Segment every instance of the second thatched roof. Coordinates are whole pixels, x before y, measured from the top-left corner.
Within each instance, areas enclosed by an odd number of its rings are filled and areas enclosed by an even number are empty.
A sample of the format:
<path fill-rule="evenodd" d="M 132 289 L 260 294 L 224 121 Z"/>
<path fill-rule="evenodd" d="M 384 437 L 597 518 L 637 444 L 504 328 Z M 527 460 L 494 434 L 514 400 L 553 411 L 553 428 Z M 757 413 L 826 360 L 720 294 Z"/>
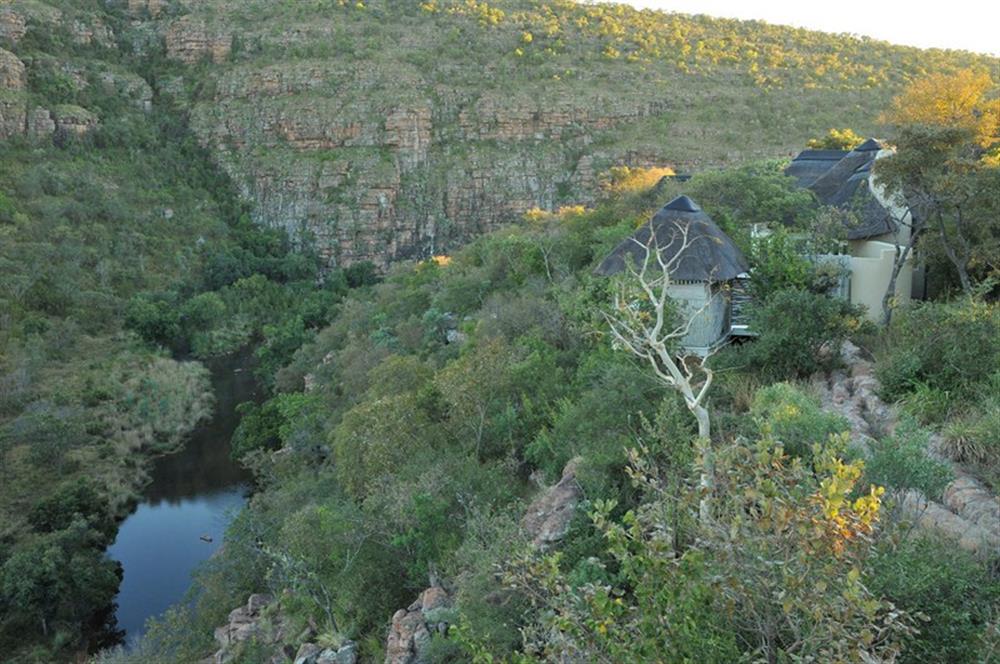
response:
<path fill-rule="evenodd" d="M 748 264 L 742 253 L 731 240 L 696 203 L 686 196 L 679 196 L 664 206 L 651 219 L 618 245 L 601 263 L 595 271 L 597 275 L 610 276 L 626 270 L 628 256 L 639 267 L 645 259 L 647 246 L 658 251 L 661 258 L 665 263 L 676 259 L 670 271 L 671 278 L 677 281 L 713 282 L 730 280 L 749 270 Z"/>

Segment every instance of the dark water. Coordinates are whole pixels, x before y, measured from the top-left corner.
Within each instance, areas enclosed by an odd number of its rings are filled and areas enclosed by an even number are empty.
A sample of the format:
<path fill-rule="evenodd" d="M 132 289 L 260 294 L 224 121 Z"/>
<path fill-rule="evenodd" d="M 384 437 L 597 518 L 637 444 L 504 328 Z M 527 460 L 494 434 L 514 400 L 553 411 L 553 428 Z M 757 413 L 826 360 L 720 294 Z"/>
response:
<path fill-rule="evenodd" d="M 137 509 L 121 525 L 115 541 L 108 550 L 108 556 L 121 562 L 124 576 L 116 602 L 118 628 L 124 630 L 126 642 L 133 642 L 143 633 L 146 620 L 162 614 L 168 607 L 181 601 L 191 582 L 191 574 L 195 567 L 215 553 L 221 545 L 226 526 L 245 501 L 248 478 L 246 472 L 231 460 L 229 442 L 239 420 L 234 408 L 240 403 L 257 399 L 257 387 L 245 357 L 238 357 L 211 367 L 216 404 L 213 418 L 195 431 L 181 451 L 157 459 L 152 470 L 152 478 Z"/>

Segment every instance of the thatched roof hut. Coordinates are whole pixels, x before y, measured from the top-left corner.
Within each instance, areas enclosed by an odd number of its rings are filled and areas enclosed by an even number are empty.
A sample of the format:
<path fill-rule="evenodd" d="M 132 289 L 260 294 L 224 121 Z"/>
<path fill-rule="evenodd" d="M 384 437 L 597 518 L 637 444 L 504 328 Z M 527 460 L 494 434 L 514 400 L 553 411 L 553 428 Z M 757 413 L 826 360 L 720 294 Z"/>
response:
<path fill-rule="evenodd" d="M 896 223 L 889 212 L 870 194 L 869 183 L 872 166 L 878 153 L 884 147 L 876 140 L 870 138 L 849 152 L 833 150 L 805 150 L 796 157 L 785 171 L 787 175 L 797 177 L 800 185 L 812 191 L 821 204 L 853 210 L 858 218 L 859 224 L 847 228 L 848 239 L 859 240 L 880 236 L 892 232 Z"/>
<path fill-rule="evenodd" d="M 650 220 L 617 246 L 602 262 L 595 271 L 599 275 L 608 276 L 624 271 L 629 255 L 636 265 L 641 265 L 646 257 L 646 247 L 655 248 L 664 262 L 675 261 L 669 275 L 676 281 L 699 282 L 717 282 L 731 280 L 748 270 L 748 264 L 742 253 L 731 240 L 693 200 L 682 195 L 667 203 Z"/>

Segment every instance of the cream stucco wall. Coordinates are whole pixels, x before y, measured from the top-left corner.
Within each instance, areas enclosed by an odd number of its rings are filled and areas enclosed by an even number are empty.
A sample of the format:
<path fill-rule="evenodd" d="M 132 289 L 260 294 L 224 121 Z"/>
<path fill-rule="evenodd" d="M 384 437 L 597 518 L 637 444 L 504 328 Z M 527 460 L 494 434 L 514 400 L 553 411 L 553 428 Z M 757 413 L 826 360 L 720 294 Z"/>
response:
<path fill-rule="evenodd" d="M 866 241 L 852 241 L 850 266 L 851 272 L 851 303 L 865 306 L 870 320 L 877 321 L 881 319 L 882 299 L 888 286 L 895 261 L 896 246 L 892 243 L 868 240 Z M 912 273 L 913 263 L 911 254 L 897 277 L 895 294 L 897 304 L 908 302 L 911 297 Z"/>
<path fill-rule="evenodd" d="M 851 258 L 851 303 L 865 306 L 869 318 L 875 322 L 881 319 L 882 301 L 891 277 L 898 244 L 901 248 L 909 241 L 911 222 L 909 209 L 870 177 L 868 182 L 870 191 L 877 201 L 890 213 L 897 223 L 897 232 L 863 240 L 856 240 L 849 242 Z M 911 300 L 913 276 L 913 257 L 912 252 L 897 277 L 895 295 L 897 305 Z M 894 152 L 890 150 L 880 150 L 875 160 L 891 156 Z"/>

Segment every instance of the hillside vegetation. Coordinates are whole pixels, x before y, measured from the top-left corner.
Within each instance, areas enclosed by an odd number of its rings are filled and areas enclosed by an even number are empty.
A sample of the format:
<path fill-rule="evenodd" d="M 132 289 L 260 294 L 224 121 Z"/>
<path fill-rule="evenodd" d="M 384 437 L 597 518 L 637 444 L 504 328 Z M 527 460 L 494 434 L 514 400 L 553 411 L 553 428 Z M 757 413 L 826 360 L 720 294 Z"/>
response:
<path fill-rule="evenodd" d="M 201 570 L 195 604 L 156 624 L 135 654 L 110 655 L 101 662 L 189 661 L 214 648 L 211 633 L 249 593 L 265 591 L 279 599 L 254 620 L 254 635 L 219 652 L 252 663 L 304 639 L 335 651 L 351 643 L 363 661 L 406 662 L 408 625 L 426 625 L 431 634 L 418 650 L 427 662 L 558 661 L 567 654 L 591 661 L 729 661 L 787 653 L 862 662 L 862 651 L 906 661 L 976 661 L 996 643 L 991 613 L 1000 589 L 984 560 L 914 529 L 899 499 L 914 488 L 937 500 L 954 477 L 948 464 L 925 456 L 929 430 L 909 423 L 878 442 L 872 457 L 862 461 L 850 422 L 822 409 L 813 387 L 800 379 L 839 366 L 839 359 L 819 352 L 849 336 L 877 344 L 889 373 L 907 365 L 905 347 L 881 343 L 851 307 L 818 293 L 820 281 L 797 282 L 796 266 L 787 266 L 754 318 L 762 340 L 721 352 L 711 363 L 718 375 L 711 402 L 718 482 L 717 523 L 700 522 L 698 476 L 703 460 L 693 447 L 694 421 L 678 395 L 653 378 L 648 365 L 611 344 L 605 318 L 614 281 L 592 275 L 595 262 L 674 192 L 624 186 L 594 209 L 569 208 L 557 214 L 535 213 L 522 224 L 485 235 L 451 256 L 396 267 L 381 283 L 351 292 L 334 319 L 274 375 L 274 398 L 245 412 L 233 449 L 258 474 L 258 492 L 230 529 L 224 554 Z M 984 394 L 995 373 L 1000 325 L 997 306 L 957 302 L 915 310 L 898 322 L 900 334 L 932 318 L 935 333 L 975 338 L 984 368 L 962 380 L 949 371 L 951 361 L 969 362 L 961 352 L 916 368 L 929 384 Z M 736 232 L 752 220 L 733 212 L 714 175 L 694 178 L 686 188 Z M 541 531 L 531 524 L 541 496 L 559 495 L 571 518 L 560 529 Z M 782 184 L 780 173 L 728 173 L 726 183 Z M 775 185 L 760 204 L 795 206 L 796 192 Z M 429 587 L 448 600 L 418 614 L 411 603 Z M 805 206 L 795 219 L 811 219 Z"/>
<path fill-rule="evenodd" d="M 676 612 L 675 652 L 726 662 L 760 650 L 742 603 L 779 582 L 764 572 L 738 585 L 746 560 L 712 556 L 721 547 L 816 554 L 818 564 L 788 568 L 822 582 L 761 609 L 777 632 L 769 651 L 852 657 L 851 637 L 875 632 L 871 653 L 905 652 L 910 661 L 971 661 L 996 647 L 996 580 L 979 559 L 909 533 L 869 485 L 940 493 L 949 468 L 925 459 L 926 437 L 940 428 L 951 455 L 997 486 L 995 373 L 974 364 L 995 350 L 996 306 L 972 298 L 906 313 L 897 329 L 919 336 L 923 361 L 915 363 L 861 325 L 856 311 L 818 295 L 820 280 L 782 239 L 758 254 L 749 227 L 778 215 L 802 232 L 822 212 L 782 174 L 778 160 L 835 126 L 875 134 L 880 113 L 907 82 L 926 73 L 997 69 L 997 59 L 967 53 L 918 50 L 847 36 L 563 1 L 309 1 L 11 0 L 0 3 L 0 648 L 10 662 L 76 661 L 120 638 L 110 618 L 119 574 L 103 552 L 143 484 L 150 456 L 175 449 L 212 408 L 204 361 L 252 347 L 269 400 L 244 410 L 233 453 L 256 472 L 258 493 L 192 591 L 197 604 L 171 612 L 132 653 L 108 653 L 103 660 L 191 662 L 211 654 L 213 629 L 252 591 L 282 596 L 265 619 L 331 647 L 353 642 L 364 659 L 383 659 L 389 620 L 431 584 L 446 586 L 450 599 L 428 657 L 439 662 L 554 657 L 560 631 L 578 657 L 651 658 L 650 624 L 627 621 Z M 606 335 L 607 283 L 592 276 L 594 262 L 681 186 L 659 180 L 671 170 L 699 173 L 686 187 L 750 255 L 762 278 L 760 325 L 772 341 L 722 354 L 713 416 L 734 535 L 701 531 L 692 501 L 698 468 L 686 409 Z M 837 363 L 816 353 L 850 335 L 878 351 L 886 398 L 904 399 L 917 427 L 872 473 L 843 444 L 844 422 L 823 412 L 801 379 Z M 520 521 L 532 499 L 568 468 L 581 491 L 571 524 L 550 557 L 538 555 Z M 735 497 L 770 491 L 790 531 L 826 517 L 817 550 L 770 536 Z M 974 351 L 931 361 L 937 335 L 978 341 Z M 278 644 L 262 639 L 235 646 L 236 661 L 263 661 Z M 986 251 L 971 262 L 977 284 L 996 272 Z M 640 534 L 669 532 L 674 556 Z M 638 651 L 606 651 L 614 641 L 630 639 Z M 920 613 L 932 616 L 931 628 L 915 633 Z M 806 623 L 822 636 L 795 640 Z M 606 643 L 584 644 L 587 634 L 611 635 Z M 719 578 L 736 584 L 731 594 L 717 593 Z M 642 589 L 663 586 L 668 596 L 643 596 Z M 811 623 L 815 605 L 829 612 Z"/>

